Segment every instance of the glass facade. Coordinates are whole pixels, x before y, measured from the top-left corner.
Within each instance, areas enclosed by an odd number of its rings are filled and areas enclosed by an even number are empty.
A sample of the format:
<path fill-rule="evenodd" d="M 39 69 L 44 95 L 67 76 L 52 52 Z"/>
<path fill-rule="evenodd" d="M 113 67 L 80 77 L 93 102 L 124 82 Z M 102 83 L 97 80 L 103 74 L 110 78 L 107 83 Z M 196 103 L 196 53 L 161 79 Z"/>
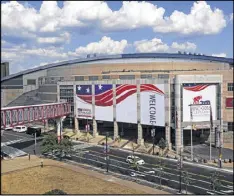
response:
<path fill-rule="evenodd" d="M 60 98 L 61 102 L 63 100 L 69 102 L 71 105 L 71 116 L 74 116 L 74 94 L 73 85 L 60 85 Z"/>

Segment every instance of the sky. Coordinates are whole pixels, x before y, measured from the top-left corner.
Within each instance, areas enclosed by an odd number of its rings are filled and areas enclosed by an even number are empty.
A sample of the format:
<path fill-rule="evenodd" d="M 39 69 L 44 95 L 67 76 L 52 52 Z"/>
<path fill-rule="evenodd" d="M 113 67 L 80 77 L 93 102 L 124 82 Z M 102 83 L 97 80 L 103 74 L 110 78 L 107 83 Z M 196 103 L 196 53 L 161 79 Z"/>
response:
<path fill-rule="evenodd" d="M 51 63 L 80 58 L 84 58 L 89 54 L 106 55 L 128 53 L 147 53 L 151 52 L 160 53 L 177 53 L 178 51 L 204 54 L 206 55 L 233 58 L 233 1 L 122 1 L 49 1 L 1 1 L 1 61 L 8 61 L 10 64 L 10 74 Z"/>

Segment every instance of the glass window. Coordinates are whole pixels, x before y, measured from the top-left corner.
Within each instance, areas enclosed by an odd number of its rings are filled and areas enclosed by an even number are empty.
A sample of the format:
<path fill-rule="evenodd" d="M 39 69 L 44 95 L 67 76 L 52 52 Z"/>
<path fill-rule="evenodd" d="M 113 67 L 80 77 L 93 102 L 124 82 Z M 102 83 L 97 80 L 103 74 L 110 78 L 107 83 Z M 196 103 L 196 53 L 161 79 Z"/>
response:
<path fill-rule="evenodd" d="M 98 80 L 98 76 L 89 76 L 89 80 L 96 81 L 94 80 Z"/>
<path fill-rule="evenodd" d="M 135 75 L 119 75 L 119 79 L 135 79 Z"/>
<path fill-rule="evenodd" d="M 169 74 L 158 74 L 158 78 L 164 79 L 168 79 L 169 78 Z"/>
<path fill-rule="evenodd" d="M 152 78 L 152 74 L 142 74 L 141 77 L 142 79 L 151 78 Z"/>
<path fill-rule="evenodd" d="M 232 122 L 228 122 L 228 131 L 233 131 L 233 127 L 234 129 L 233 125 L 234 123 Z"/>
<path fill-rule="evenodd" d="M 34 79 L 28 79 L 27 81 L 27 85 L 36 85 L 36 80 Z"/>
<path fill-rule="evenodd" d="M 103 74 L 102 79 L 110 79 L 110 75 L 104 75 Z"/>
<path fill-rule="evenodd" d="M 233 91 L 233 83 L 228 83 L 228 91 Z"/>
<path fill-rule="evenodd" d="M 75 76 L 75 81 L 84 81 L 84 76 Z"/>

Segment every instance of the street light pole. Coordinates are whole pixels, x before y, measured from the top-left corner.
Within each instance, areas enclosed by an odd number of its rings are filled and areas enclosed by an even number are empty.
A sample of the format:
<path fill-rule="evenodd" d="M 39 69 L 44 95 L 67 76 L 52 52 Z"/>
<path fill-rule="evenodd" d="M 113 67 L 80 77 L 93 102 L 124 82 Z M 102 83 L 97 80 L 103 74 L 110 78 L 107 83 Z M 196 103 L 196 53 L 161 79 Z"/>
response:
<path fill-rule="evenodd" d="M 192 124 L 192 107 L 191 109 L 192 105 L 191 103 L 190 105 L 190 113 L 191 127 L 191 132 L 190 130 L 191 138 L 191 160 L 193 160 L 193 143 L 192 130 L 193 129 Z"/>
<path fill-rule="evenodd" d="M 180 148 L 180 167 L 179 165 L 180 171 L 180 188 L 179 192 L 182 193 L 182 153 L 181 155 L 182 148 Z"/>

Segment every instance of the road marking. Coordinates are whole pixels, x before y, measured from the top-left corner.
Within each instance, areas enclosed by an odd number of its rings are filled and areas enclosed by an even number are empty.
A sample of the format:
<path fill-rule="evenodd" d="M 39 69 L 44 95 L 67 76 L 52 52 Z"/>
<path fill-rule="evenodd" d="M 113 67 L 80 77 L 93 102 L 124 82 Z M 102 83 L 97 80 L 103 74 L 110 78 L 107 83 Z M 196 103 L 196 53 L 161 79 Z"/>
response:
<path fill-rule="evenodd" d="M 198 174 L 194 174 L 194 173 L 189 172 L 187 173 L 195 176 L 205 177 L 206 179 L 210 179 L 210 177 Z M 116 155 L 108 155 L 110 156 L 119 158 L 125 160 L 124 158 Z M 233 184 L 232 182 L 224 180 L 220 180 L 223 182 L 225 182 L 229 184 Z M 99 154 L 105 154 L 103 153 L 91 150 L 89 151 L 92 152 Z M 207 183 L 211 183 L 206 181 L 196 179 L 194 180 L 203 182 Z M 159 164 L 153 164 L 147 163 L 148 165 L 155 166 L 159 166 Z M 169 169 L 173 169 L 174 168 L 169 168 L 164 166 L 164 167 L 161 168 Z M 170 175 L 174 175 L 179 176 L 179 175 L 168 173 Z M 181 170 L 175 169 L 176 171 L 180 171 Z M 168 172 L 163 172 L 166 173 Z M 143 167 L 142 165 L 141 167 Z M 194 179 L 193 177 L 192 179 Z"/>
<path fill-rule="evenodd" d="M 194 181 L 198 181 L 209 184 L 211 183 L 209 182 L 197 179 L 192 178 L 188 178 Z M 163 171 L 162 173 L 164 173 L 168 175 L 174 175 L 178 177 L 179 177 L 179 175 L 173 174 Z M 126 164 L 127 164 L 127 163 L 117 160 L 114 161 L 120 162 Z M 91 154 L 89 155 L 91 156 L 98 157 L 98 156 Z M 176 181 L 174 180 L 168 179 L 166 178 L 162 178 L 167 180 Z M 141 168 L 148 169 L 150 169 L 142 166 L 141 166 Z M 200 186 L 191 185 L 190 186 L 198 187 Z M 152 169 L 159 170 L 155 168 L 154 168 Z M 159 176 L 155 176 L 153 177 L 157 177 Z M 203 190 L 207 190 L 209 189 L 205 189 Z M 100 159 L 99 163 L 101 161 Z M 118 165 L 117 167 L 119 167 Z M 124 169 L 126 169 L 125 167 Z M 140 171 L 139 173 L 141 173 Z M 142 174 L 144 174 L 143 172 Z M 152 176 L 151 174 L 150 176 Z"/>

